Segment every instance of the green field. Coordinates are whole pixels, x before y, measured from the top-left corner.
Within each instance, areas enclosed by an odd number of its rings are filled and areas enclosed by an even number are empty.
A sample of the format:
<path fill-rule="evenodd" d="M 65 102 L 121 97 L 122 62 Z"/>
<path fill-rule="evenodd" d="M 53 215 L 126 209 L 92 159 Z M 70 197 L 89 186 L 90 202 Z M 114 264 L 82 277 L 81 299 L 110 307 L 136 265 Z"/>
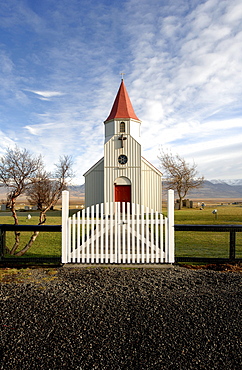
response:
<path fill-rule="evenodd" d="M 182 257 L 183 256 L 200 257 L 229 258 L 229 233 L 223 232 L 200 232 L 178 231 L 175 234 L 176 256 Z M 175 211 L 175 224 L 209 224 L 213 225 L 228 224 L 242 224 L 242 207 L 237 205 L 221 205 L 223 206 L 209 207 L 205 207 L 203 211 L 197 208 L 193 209 L 187 209 L 185 208 L 181 210 Z M 236 258 L 242 258 L 242 233 L 236 233 Z M 217 219 L 212 212 L 216 207 L 217 211 Z"/>
<path fill-rule="evenodd" d="M 57 232 L 41 232 L 38 236 L 32 247 L 29 250 L 22 258 L 29 257 L 57 257 L 61 256 L 61 233 Z M 38 224 L 38 212 L 19 212 L 19 224 L 24 225 L 34 225 Z M 58 211 L 50 211 L 47 217 L 46 225 L 61 225 L 61 213 Z M 7 216 L 7 212 L 0 212 L 0 224 L 7 224 L 12 223 L 12 216 Z M 32 232 L 21 232 L 21 250 L 30 238 Z M 6 232 L 6 246 L 9 247 L 13 246 L 14 242 L 14 232 Z M 27 220 L 28 213 L 31 213 L 32 217 L 30 220 Z"/>
<path fill-rule="evenodd" d="M 175 231 L 175 252 L 176 256 L 206 257 L 225 258 L 229 257 L 229 233 L 200 232 Z M 207 207 L 203 210 L 196 209 L 185 209 L 175 211 L 175 224 L 242 224 L 242 206 L 236 205 L 223 205 L 216 206 L 217 212 L 217 220 L 212 212 L 215 207 Z M 61 256 L 61 233 L 52 233 L 44 232 L 40 234 L 31 248 L 22 258 L 27 257 L 56 257 Z M 30 211 L 32 216 L 31 220 L 27 220 L 27 214 L 30 212 L 19 212 L 19 223 L 24 225 L 28 224 L 32 225 L 38 223 L 38 213 Z M 60 211 L 50 211 L 47 215 L 47 225 L 61 225 L 61 215 Z M 236 233 L 236 258 L 242 258 L 242 233 Z M 8 212 L 0 212 L 0 224 L 12 223 L 12 218 Z M 30 232 L 21 232 L 21 248 L 28 241 L 31 234 Z M 6 239 L 6 246 L 13 246 L 14 238 L 13 232 L 7 232 Z"/>

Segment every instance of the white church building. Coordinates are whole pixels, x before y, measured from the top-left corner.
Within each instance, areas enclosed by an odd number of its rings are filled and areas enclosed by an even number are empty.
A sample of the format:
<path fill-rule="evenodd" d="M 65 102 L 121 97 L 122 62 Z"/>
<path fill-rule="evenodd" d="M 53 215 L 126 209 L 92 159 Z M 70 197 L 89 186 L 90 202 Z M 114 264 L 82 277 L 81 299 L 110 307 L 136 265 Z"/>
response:
<path fill-rule="evenodd" d="M 85 180 L 85 206 L 88 207 L 97 204 L 109 202 L 128 202 L 143 205 L 161 213 L 162 207 L 162 176 L 161 172 L 145 159 L 141 154 L 140 134 L 141 128 L 141 122 L 135 113 L 123 80 L 122 78 L 120 86 L 109 115 L 104 122 L 105 128 L 104 156 L 84 174 Z"/>

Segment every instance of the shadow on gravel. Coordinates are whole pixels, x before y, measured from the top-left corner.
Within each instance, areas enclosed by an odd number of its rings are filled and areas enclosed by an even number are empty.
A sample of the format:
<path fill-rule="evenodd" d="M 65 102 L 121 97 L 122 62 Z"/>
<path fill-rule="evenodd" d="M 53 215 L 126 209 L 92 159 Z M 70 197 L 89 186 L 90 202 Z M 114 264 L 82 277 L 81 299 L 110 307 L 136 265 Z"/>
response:
<path fill-rule="evenodd" d="M 194 270 L 203 269 L 218 271 L 238 272 L 242 272 L 242 267 L 241 263 L 237 264 L 210 264 L 202 265 L 180 264 L 180 266 L 185 268 Z"/>

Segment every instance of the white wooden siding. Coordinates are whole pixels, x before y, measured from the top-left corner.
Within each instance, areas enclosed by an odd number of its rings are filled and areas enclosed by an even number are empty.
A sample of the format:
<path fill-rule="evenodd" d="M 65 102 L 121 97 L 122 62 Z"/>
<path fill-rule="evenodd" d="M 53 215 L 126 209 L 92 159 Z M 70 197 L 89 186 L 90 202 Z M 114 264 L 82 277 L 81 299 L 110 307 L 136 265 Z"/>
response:
<path fill-rule="evenodd" d="M 162 210 L 162 191 L 161 174 L 153 168 L 154 167 L 147 162 L 147 161 L 142 158 L 141 175 L 141 204 L 143 204 L 156 211 L 161 212 Z"/>
<path fill-rule="evenodd" d="M 95 166 L 94 166 L 92 170 L 87 172 L 85 175 L 85 207 L 88 207 L 94 204 L 98 204 L 104 202 L 104 159 L 103 159 Z"/>
<path fill-rule="evenodd" d="M 105 142 L 106 142 L 113 136 L 115 132 L 113 122 L 111 121 L 105 124 Z"/>

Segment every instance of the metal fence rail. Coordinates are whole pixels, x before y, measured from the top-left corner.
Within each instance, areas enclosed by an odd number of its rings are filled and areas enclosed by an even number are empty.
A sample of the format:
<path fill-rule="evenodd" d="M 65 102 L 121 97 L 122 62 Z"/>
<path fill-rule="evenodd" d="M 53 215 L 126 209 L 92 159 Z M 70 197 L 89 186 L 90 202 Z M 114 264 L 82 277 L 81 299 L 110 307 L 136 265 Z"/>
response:
<path fill-rule="evenodd" d="M 230 232 L 229 254 L 229 258 L 220 258 L 186 257 L 175 257 L 175 262 L 208 262 L 213 263 L 234 262 L 239 262 L 242 260 L 241 258 L 237 259 L 235 258 L 236 252 L 236 232 L 242 232 L 242 225 L 207 225 L 185 224 L 175 224 L 174 227 L 175 231 L 182 231 L 205 232 Z"/>
<path fill-rule="evenodd" d="M 20 231 L 24 232 L 28 231 L 33 232 L 37 231 L 40 232 L 61 232 L 62 228 L 61 225 L 20 225 L 4 224 L 0 224 L 0 264 L 5 265 L 19 263 L 19 262 L 36 264 L 40 263 L 59 264 L 61 263 L 61 256 L 57 257 L 24 257 L 26 256 L 18 257 L 6 257 L 4 251 L 5 250 L 6 234 L 7 231 Z"/>

